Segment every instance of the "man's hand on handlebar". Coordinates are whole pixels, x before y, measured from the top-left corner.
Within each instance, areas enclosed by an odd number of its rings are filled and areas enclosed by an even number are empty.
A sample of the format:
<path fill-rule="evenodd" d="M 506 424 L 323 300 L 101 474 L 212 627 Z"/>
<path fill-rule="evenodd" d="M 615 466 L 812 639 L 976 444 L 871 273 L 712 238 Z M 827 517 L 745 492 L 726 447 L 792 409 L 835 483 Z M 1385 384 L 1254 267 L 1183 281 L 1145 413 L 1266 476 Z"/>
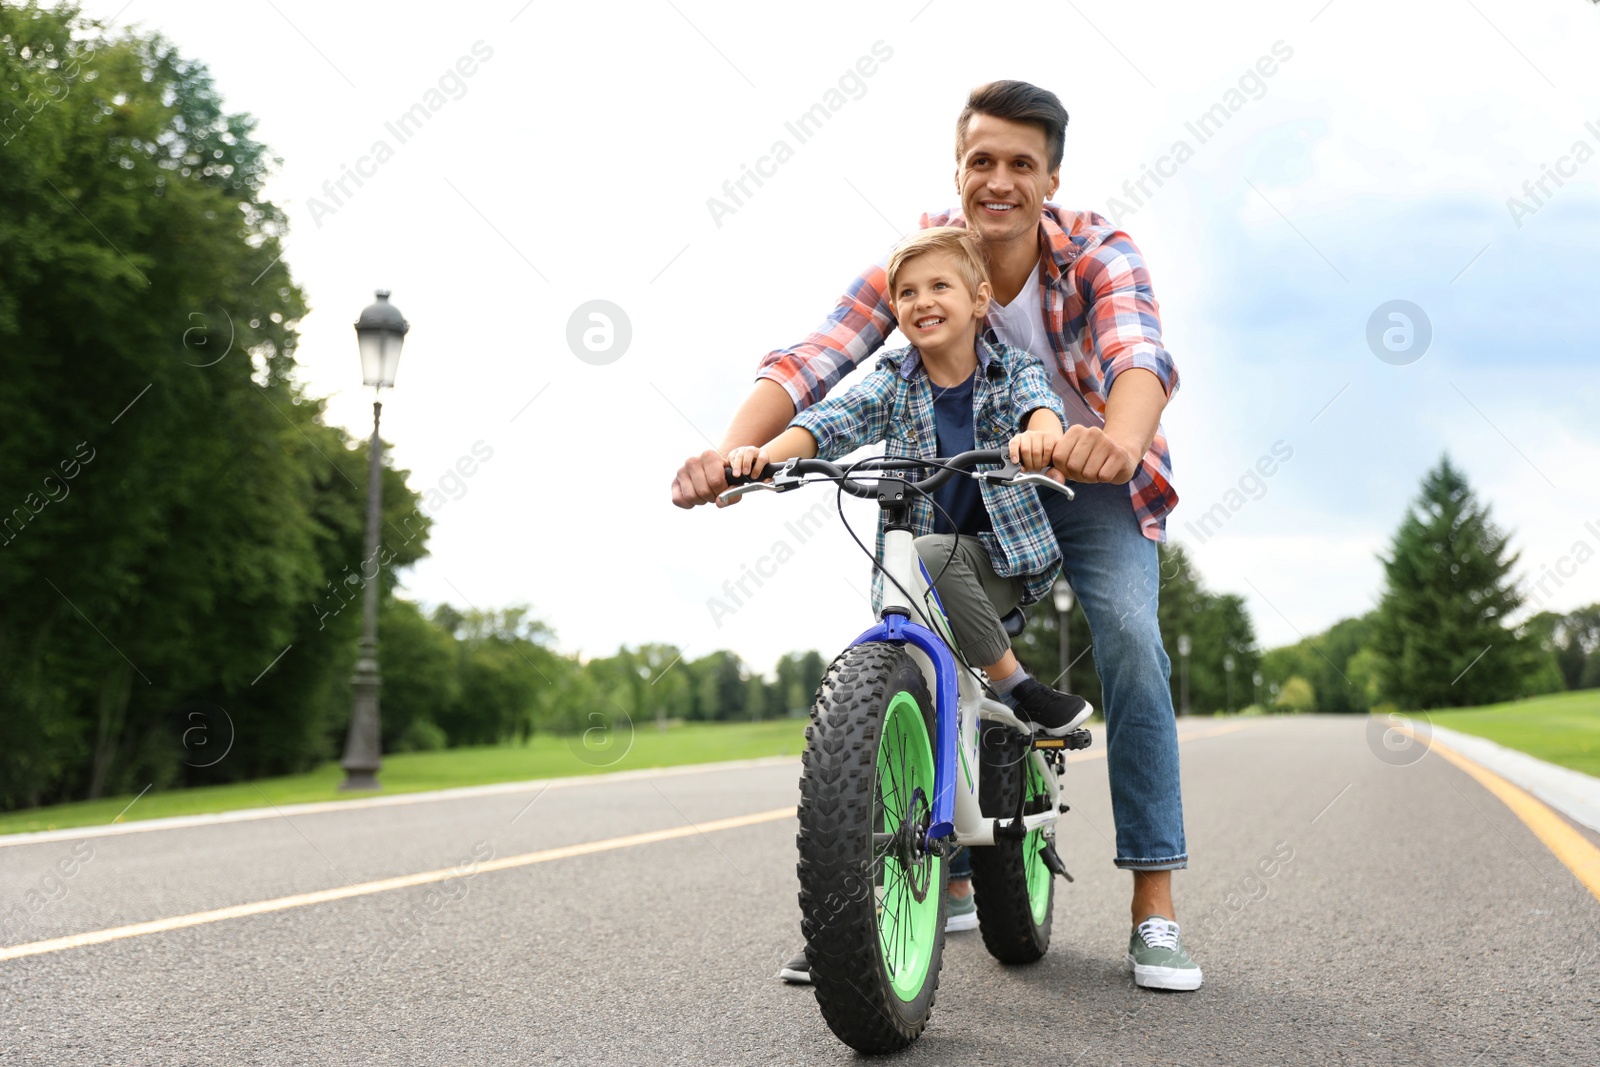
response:
<path fill-rule="evenodd" d="M 727 462 L 719 451 L 709 449 L 686 460 L 675 477 L 672 488 L 672 503 L 685 510 L 701 504 L 716 503 L 718 495 L 729 487 L 724 473 Z"/>
<path fill-rule="evenodd" d="M 1051 460 L 1053 467 L 1072 481 L 1083 483 L 1108 483 L 1123 484 L 1129 481 L 1138 469 L 1141 458 L 1106 434 L 1103 429 L 1080 424 L 1071 426 L 1055 443 Z"/>

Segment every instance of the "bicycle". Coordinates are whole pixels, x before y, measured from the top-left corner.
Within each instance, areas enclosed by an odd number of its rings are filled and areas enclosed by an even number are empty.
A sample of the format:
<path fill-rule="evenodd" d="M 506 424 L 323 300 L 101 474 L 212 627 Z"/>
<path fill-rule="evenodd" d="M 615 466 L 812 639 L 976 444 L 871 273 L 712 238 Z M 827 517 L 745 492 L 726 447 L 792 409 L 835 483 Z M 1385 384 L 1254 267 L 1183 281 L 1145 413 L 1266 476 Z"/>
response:
<path fill-rule="evenodd" d="M 815 994 L 823 1017 L 836 1036 L 861 1053 L 885 1053 L 903 1049 L 923 1033 L 931 1013 L 942 961 L 948 856 L 959 846 L 970 846 L 980 931 L 990 955 L 1007 964 L 1034 963 L 1048 950 L 1053 921 L 1054 875 L 1069 876 L 1054 847 L 1054 824 L 1064 810 L 1059 784 L 1067 750 L 1087 748 L 1091 737 L 1078 721 L 1064 738 L 1037 737 L 1006 705 L 988 696 L 979 672 L 962 662 L 929 573 L 918 558 L 909 519 L 912 501 L 958 475 L 1005 485 L 1039 485 L 1072 497 L 1071 488 L 1016 467 L 1001 450 L 978 450 L 945 459 L 872 458 L 841 466 L 819 459 L 794 459 L 771 466 L 755 480 L 731 475 L 723 503 L 757 491 L 786 492 L 810 484 L 836 484 L 840 493 L 874 500 L 888 514 L 882 556 L 873 563 L 884 579 L 881 618 L 833 661 L 818 688 L 806 734 L 797 843 L 802 926 Z M 1005 620 L 1013 636 L 1021 632 L 1018 610 Z M 936 468 L 925 480 L 908 480 L 911 470 Z"/>

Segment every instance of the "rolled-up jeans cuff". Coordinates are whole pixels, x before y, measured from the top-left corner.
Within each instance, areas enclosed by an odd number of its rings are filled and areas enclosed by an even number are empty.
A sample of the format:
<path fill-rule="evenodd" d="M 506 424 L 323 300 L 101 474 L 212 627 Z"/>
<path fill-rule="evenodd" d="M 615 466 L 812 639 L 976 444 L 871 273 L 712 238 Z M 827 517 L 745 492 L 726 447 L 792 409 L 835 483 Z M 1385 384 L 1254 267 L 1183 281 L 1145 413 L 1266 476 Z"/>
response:
<path fill-rule="evenodd" d="M 1120 868 L 1130 870 L 1151 871 L 1166 871 L 1184 869 L 1188 866 L 1188 856 L 1184 854 L 1179 856 L 1165 859 L 1138 859 L 1116 858 L 1115 865 Z"/>
<path fill-rule="evenodd" d="M 952 854 L 949 864 L 949 875 L 951 879 L 970 879 L 972 875 L 970 853 L 967 848 L 963 847 L 958 849 Z"/>

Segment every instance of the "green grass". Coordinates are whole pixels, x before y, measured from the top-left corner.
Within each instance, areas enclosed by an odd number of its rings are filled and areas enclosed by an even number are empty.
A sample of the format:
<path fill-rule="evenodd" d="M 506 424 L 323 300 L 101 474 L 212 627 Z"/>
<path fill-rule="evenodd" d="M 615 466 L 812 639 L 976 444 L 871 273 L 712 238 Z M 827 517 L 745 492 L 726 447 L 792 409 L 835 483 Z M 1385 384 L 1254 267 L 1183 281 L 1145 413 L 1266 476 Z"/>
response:
<path fill-rule="evenodd" d="M 611 755 L 584 754 L 580 739 L 537 735 L 526 745 L 467 748 L 386 756 L 379 776 L 386 795 L 513 781 L 781 755 L 798 755 L 803 745 L 806 718 L 749 723 L 675 725 L 662 732 L 650 724 L 639 727 L 625 756 L 611 765 L 595 766 Z M 344 774 L 336 762 L 307 773 L 238 784 L 147 793 L 135 803 L 132 795 L 52 806 L 0 814 L 0 834 L 219 812 L 267 806 L 351 799 L 373 793 L 349 794 L 336 790 Z"/>
<path fill-rule="evenodd" d="M 1490 740 L 1550 762 L 1600 777 L 1600 688 L 1556 694 L 1478 708 L 1430 712 L 1427 716 L 1433 723 Z"/>

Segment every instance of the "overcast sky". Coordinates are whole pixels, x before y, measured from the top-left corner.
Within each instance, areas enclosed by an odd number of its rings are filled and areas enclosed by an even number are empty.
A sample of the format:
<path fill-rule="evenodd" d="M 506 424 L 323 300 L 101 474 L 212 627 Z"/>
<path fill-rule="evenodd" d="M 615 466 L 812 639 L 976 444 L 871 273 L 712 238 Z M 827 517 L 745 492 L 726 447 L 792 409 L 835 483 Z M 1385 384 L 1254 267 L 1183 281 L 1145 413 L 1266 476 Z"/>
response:
<path fill-rule="evenodd" d="M 412 323 L 396 389 L 385 397 L 384 432 L 416 490 L 439 489 L 431 556 L 404 579 L 412 597 L 486 607 L 525 602 L 556 628 L 561 647 L 590 657 L 649 640 L 737 651 L 760 669 L 791 648 L 833 652 L 868 623 L 865 561 L 832 517 L 803 540 L 797 518 L 832 515 L 832 495 L 819 490 L 685 514 L 668 503 L 669 478 L 683 457 L 717 440 L 765 351 L 795 342 L 828 312 L 843 286 L 928 210 L 954 205 L 953 122 L 971 86 L 996 78 L 1024 78 L 1057 91 L 1071 113 L 1059 203 L 1112 215 L 1145 252 L 1183 384 L 1164 416 L 1181 500 L 1169 531 L 1192 551 L 1208 588 L 1245 595 L 1263 647 L 1292 641 L 1376 604 L 1383 550 L 1424 472 L 1448 451 L 1515 536 L 1525 576 L 1546 578 L 1544 606 L 1563 609 L 1600 600 L 1600 418 L 1600 194 L 1599 14 L 1588 0 L 1007 4 L 1008 25 L 947 0 L 768 7 L 701 0 L 362 5 L 280 0 L 242 6 L 168 0 L 90 0 L 87 14 L 158 30 L 209 66 L 230 110 L 250 112 L 283 164 L 268 190 L 293 220 L 285 258 L 310 301 L 298 356 L 308 390 L 330 398 L 329 419 L 364 435 L 371 422 L 350 323 L 381 285 Z M 623 309 L 632 335 L 624 351 L 579 359 L 567 340 L 574 311 L 597 299 Z M 708 610 L 724 584 L 774 552 L 786 560 L 734 613 Z M 832 116 L 802 141 L 788 125 L 820 102 Z M 722 189 L 758 163 L 767 176 L 732 201 Z M 493 456 L 460 482 L 451 471 L 475 446 Z M 1268 478 L 1251 474 L 1274 449 L 1291 454 Z M 849 511 L 865 537 L 874 516 Z"/>

